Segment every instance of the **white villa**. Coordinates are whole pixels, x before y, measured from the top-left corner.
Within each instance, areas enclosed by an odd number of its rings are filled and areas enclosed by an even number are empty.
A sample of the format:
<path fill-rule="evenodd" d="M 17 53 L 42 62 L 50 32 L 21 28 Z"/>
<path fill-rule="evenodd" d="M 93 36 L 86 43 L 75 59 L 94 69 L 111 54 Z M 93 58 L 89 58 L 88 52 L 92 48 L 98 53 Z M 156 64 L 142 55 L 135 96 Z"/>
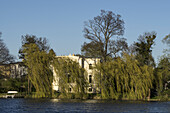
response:
<path fill-rule="evenodd" d="M 86 70 L 87 74 L 83 75 L 85 76 L 86 76 L 86 77 L 88 81 L 86 81 L 90 84 L 88 84 L 86 93 L 95 93 L 99 92 L 98 86 L 95 82 L 94 79 L 95 73 L 94 75 L 95 71 L 94 68 L 91 68 L 96 65 L 94 64 L 100 63 L 101 59 L 100 58 L 84 57 L 72 55 L 68 55 L 70 56 L 56 56 L 59 57 L 68 58 L 79 63 L 80 66 Z M 60 91 L 59 81 L 59 77 L 57 77 L 57 75 L 54 70 L 53 68 L 53 74 L 54 78 L 53 85 L 53 89 L 56 91 Z M 73 91 L 70 87 L 69 92 L 73 92 Z"/>
<path fill-rule="evenodd" d="M 23 62 L 17 62 L 13 63 L 10 63 L 10 69 L 11 67 L 10 71 L 11 69 L 10 76 L 12 78 L 22 78 L 22 77 L 27 75 L 27 69 L 24 64 Z"/>

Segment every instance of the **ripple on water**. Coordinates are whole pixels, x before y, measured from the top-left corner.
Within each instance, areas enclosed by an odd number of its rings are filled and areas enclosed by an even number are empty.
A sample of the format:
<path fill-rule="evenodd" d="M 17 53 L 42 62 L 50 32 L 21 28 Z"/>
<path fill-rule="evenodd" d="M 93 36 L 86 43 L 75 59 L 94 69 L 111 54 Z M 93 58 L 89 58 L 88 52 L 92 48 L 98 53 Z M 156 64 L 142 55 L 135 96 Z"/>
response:
<path fill-rule="evenodd" d="M 130 113 L 134 113 L 153 112 L 163 112 L 167 113 L 170 112 L 170 102 L 152 102 L 132 101 L 116 101 L 96 100 L 69 100 L 49 99 L 0 99 L 0 113 L 55 113 L 64 112 L 68 113 L 79 112 L 100 113 L 105 113 L 114 112 L 125 113 L 123 112 Z"/>

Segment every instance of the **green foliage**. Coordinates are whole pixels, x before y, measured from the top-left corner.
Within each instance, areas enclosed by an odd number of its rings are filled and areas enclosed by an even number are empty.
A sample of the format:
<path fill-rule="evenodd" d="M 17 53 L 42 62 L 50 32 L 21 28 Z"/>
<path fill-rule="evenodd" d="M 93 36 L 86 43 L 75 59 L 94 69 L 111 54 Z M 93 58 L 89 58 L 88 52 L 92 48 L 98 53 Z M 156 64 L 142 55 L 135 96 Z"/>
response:
<path fill-rule="evenodd" d="M 36 44 L 38 47 L 40 51 L 44 51 L 48 52 L 50 47 L 49 48 L 48 42 L 46 38 L 42 38 L 42 37 L 39 38 L 34 35 L 27 35 L 29 34 L 25 35 L 26 36 L 23 35 L 21 39 L 22 39 L 22 46 L 19 50 L 19 57 L 20 59 L 24 59 L 25 55 L 24 49 L 26 49 L 25 46 L 26 45 L 32 44 Z"/>
<path fill-rule="evenodd" d="M 75 95 L 74 97 L 77 98 L 83 98 L 83 97 L 85 94 L 86 82 L 86 78 L 84 76 L 84 69 L 80 67 L 78 63 L 77 62 L 72 60 L 68 58 L 56 57 L 58 58 L 55 58 L 53 62 L 53 66 L 58 78 L 60 79 L 56 82 L 59 82 L 60 89 L 59 89 L 61 93 L 61 96 L 65 98 L 70 98 L 70 95 L 72 95 L 71 98 L 73 98 L 73 95 L 74 94 L 69 94 L 73 92 Z M 71 88 L 71 91 L 69 91 L 69 88 Z"/>
<path fill-rule="evenodd" d="M 153 74 L 153 68 L 146 65 L 142 66 L 140 66 L 138 61 L 137 61 L 133 55 L 124 54 L 123 57 L 124 58 L 119 58 L 98 64 L 96 68 L 98 69 L 95 76 L 96 76 L 96 80 L 99 84 L 99 86 L 101 90 L 101 95 L 103 99 L 109 99 L 107 98 L 116 99 L 124 99 L 122 98 L 131 99 L 144 99 L 150 95 L 150 88 L 152 88 Z"/>
<path fill-rule="evenodd" d="M 26 53 L 25 58 L 25 63 L 28 68 L 28 77 L 31 82 L 35 88 L 37 93 L 38 97 L 51 97 L 52 95 L 52 88 L 53 74 L 50 68 L 50 62 L 53 56 L 50 55 L 44 51 L 40 51 L 37 45 L 35 44 L 28 44 L 30 45 L 25 45 L 27 49 L 26 49 L 22 52 Z"/>
<path fill-rule="evenodd" d="M 101 57 L 102 54 L 101 47 L 103 47 L 103 43 L 97 43 L 93 41 L 89 43 L 84 42 L 84 44 L 82 46 L 81 50 L 84 56 L 93 57 Z"/>
<path fill-rule="evenodd" d="M 158 65 L 158 69 L 160 70 L 162 75 L 162 79 L 164 83 L 168 81 L 170 81 L 170 58 L 166 57 L 165 57 L 161 58 L 161 59 Z"/>
<path fill-rule="evenodd" d="M 154 97 L 153 99 L 156 99 L 162 101 L 169 101 L 170 99 L 170 89 L 164 91 L 159 95 Z"/>
<path fill-rule="evenodd" d="M 167 84 L 167 85 L 169 84 L 168 81 L 170 81 L 170 70 L 169 72 L 170 68 L 170 62 L 169 58 L 165 57 L 162 57 L 159 62 L 158 66 L 155 70 L 155 79 L 156 83 L 155 81 L 156 88 L 158 92 L 157 91 L 158 95 L 158 96 L 162 95 L 163 92 L 168 88 L 170 88 L 170 87 L 164 85 Z"/>
<path fill-rule="evenodd" d="M 53 92 L 52 88 L 53 76 L 52 70 L 50 68 L 51 63 L 54 58 L 55 54 L 53 50 L 51 49 L 48 54 L 49 47 L 47 44 L 47 40 L 44 38 L 37 38 L 36 36 L 32 35 L 31 36 L 27 35 L 22 37 L 22 47 L 20 50 L 21 59 L 22 58 L 24 58 L 24 62 L 28 69 L 28 78 L 35 89 L 36 91 L 36 97 L 52 97 Z M 28 84 L 29 86 L 29 83 Z"/>
<path fill-rule="evenodd" d="M 20 92 L 21 90 L 22 92 L 24 87 L 26 83 L 26 81 L 24 80 L 18 79 L 14 79 L 13 78 L 9 79 L 0 79 L 0 93 L 7 93 L 7 91 L 11 90 L 15 90 Z"/>
<path fill-rule="evenodd" d="M 155 82 L 154 84 L 157 91 L 157 95 L 161 98 L 164 98 L 165 96 L 164 92 L 165 92 L 170 88 L 169 84 L 170 86 L 170 58 L 169 49 L 164 49 L 164 55 L 159 59 L 159 63 L 156 69 L 155 70 Z M 170 35 L 168 35 L 161 41 L 169 47 L 170 45 Z M 166 94 L 169 95 L 170 95 L 170 94 Z"/>
<path fill-rule="evenodd" d="M 154 32 L 149 33 L 148 31 L 148 33 L 144 33 L 144 35 L 140 35 L 138 39 L 138 40 L 139 41 L 134 44 L 135 45 L 136 53 L 137 53 L 136 57 L 140 63 L 140 65 L 142 65 L 155 66 L 154 60 L 152 56 L 152 46 L 154 45 L 155 41 L 154 41 L 156 37 L 156 33 Z"/>

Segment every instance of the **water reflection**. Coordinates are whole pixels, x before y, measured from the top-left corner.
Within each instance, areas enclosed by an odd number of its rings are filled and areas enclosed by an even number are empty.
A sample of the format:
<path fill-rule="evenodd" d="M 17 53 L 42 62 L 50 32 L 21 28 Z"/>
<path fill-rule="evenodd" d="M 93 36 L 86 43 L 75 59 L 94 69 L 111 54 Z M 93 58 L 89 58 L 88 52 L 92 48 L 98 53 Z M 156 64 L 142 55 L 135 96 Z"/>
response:
<path fill-rule="evenodd" d="M 59 99 L 51 99 L 51 102 L 59 102 L 61 100 Z"/>
<path fill-rule="evenodd" d="M 117 112 L 122 113 L 126 112 L 127 113 L 132 113 L 155 112 L 163 112 L 167 113 L 170 112 L 170 102 L 154 102 L 134 101 L 118 101 L 98 100 L 70 100 L 50 99 L 0 99 L 0 113 L 2 112 L 3 113 L 48 113 L 67 112 L 80 112 L 85 113 L 83 112 L 102 113 Z"/>

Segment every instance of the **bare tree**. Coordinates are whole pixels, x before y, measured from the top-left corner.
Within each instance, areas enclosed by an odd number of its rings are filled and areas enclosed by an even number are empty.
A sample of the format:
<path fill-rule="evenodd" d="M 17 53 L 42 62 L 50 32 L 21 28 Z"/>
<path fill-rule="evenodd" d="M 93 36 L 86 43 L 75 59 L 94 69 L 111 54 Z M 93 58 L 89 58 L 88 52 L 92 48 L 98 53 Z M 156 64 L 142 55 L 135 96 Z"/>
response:
<path fill-rule="evenodd" d="M 89 52 L 88 50 L 91 50 L 90 53 L 94 53 L 97 52 L 98 54 L 98 56 L 102 57 L 104 60 L 105 62 L 108 55 L 109 56 L 111 52 L 110 50 L 109 52 L 109 41 L 110 43 L 112 39 L 111 38 L 115 36 L 119 36 L 124 34 L 124 22 L 121 18 L 121 16 L 117 14 L 117 15 L 115 14 L 111 11 L 107 11 L 101 10 L 101 14 L 93 19 L 94 20 L 90 20 L 86 22 L 85 23 L 84 31 L 84 36 L 85 38 L 90 40 L 90 42 L 88 43 L 84 43 L 83 47 L 82 45 L 82 50 L 83 54 L 85 54 Z M 90 45 L 95 45 L 93 46 L 88 46 Z"/>
<path fill-rule="evenodd" d="M 109 44 L 109 50 L 111 54 L 109 55 L 112 56 L 112 53 L 114 57 L 117 57 L 123 54 L 121 53 L 126 51 L 127 53 L 128 49 L 128 45 L 125 38 L 118 38 L 115 40 L 111 40 Z"/>
<path fill-rule="evenodd" d="M 165 45 L 166 43 L 166 45 L 168 48 L 166 50 L 165 48 L 163 52 L 167 55 L 170 56 L 170 34 L 169 34 L 165 36 L 162 41 Z"/>
<path fill-rule="evenodd" d="M 8 49 L 5 44 L 1 38 L 1 34 L 2 34 L 0 31 L 0 64 L 2 64 L 9 63 L 14 61 L 14 56 L 13 56 L 10 54 Z"/>

